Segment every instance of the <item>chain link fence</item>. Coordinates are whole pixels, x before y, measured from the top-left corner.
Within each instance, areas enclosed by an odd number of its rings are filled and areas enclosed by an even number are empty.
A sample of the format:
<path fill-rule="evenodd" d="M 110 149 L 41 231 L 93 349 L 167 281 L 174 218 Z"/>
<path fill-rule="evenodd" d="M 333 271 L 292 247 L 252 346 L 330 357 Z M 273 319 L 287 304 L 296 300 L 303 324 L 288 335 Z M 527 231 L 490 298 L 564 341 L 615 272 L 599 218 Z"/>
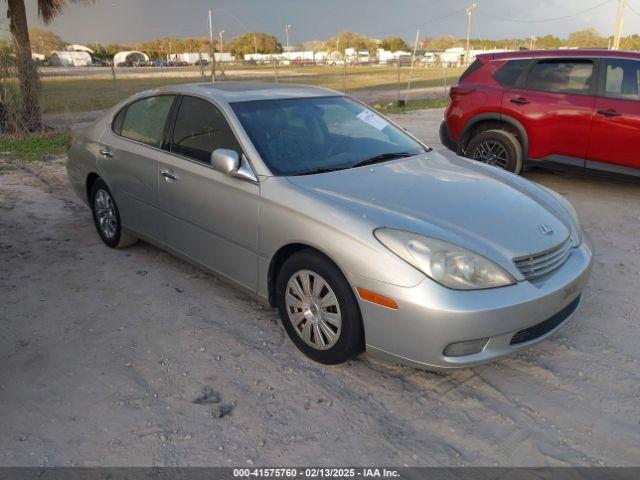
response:
<path fill-rule="evenodd" d="M 383 112 L 400 112 L 406 109 L 442 107 L 447 103 L 449 86 L 456 82 L 463 68 L 444 65 L 413 65 L 400 62 L 382 65 L 368 64 L 354 64 L 340 60 L 319 64 L 271 60 L 263 63 L 217 63 L 215 67 L 215 82 L 237 81 L 297 84 L 323 87 L 347 93 Z M 64 127 L 92 120 L 103 110 L 139 91 L 172 84 L 200 82 L 207 83 L 212 81 L 213 67 L 205 61 L 200 61 L 198 65 L 186 66 L 125 66 L 57 67 L 41 66 L 39 70 L 41 83 L 41 103 L 46 124 L 55 127 Z"/>

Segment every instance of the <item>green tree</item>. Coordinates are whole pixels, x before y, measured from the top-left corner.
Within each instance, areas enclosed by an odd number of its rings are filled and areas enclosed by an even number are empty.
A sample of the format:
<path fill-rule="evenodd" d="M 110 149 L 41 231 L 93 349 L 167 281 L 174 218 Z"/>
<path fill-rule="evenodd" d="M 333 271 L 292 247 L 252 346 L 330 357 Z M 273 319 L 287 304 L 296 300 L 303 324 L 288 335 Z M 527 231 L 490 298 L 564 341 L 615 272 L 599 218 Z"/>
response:
<path fill-rule="evenodd" d="M 620 47 L 623 50 L 629 50 L 636 51 L 640 50 L 640 35 L 634 34 L 629 36 L 621 38 Z"/>
<path fill-rule="evenodd" d="M 567 42 L 568 47 L 591 48 L 606 48 L 608 45 L 608 40 L 606 37 L 602 37 L 595 29 L 591 28 L 570 33 Z"/>
<path fill-rule="evenodd" d="M 341 32 L 340 34 L 325 41 L 325 48 L 330 51 L 338 51 L 342 52 L 348 48 L 353 48 L 357 50 L 361 50 L 363 49 L 367 50 L 371 53 L 375 53 L 378 46 L 376 41 L 366 36 L 352 32 Z"/>
<path fill-rule="evenodd" d="M 251 53 L 260 53 L 264 54 L 269 53 L 282 53 L 282 46 L 278 41 L 276 37 L 265 33 L 257 32 L 250 32 L 239 36 L 232 40 L 228 45 L 229 51 L 236 56 L 242 56 Z"/>
<path fill-rule="evenodd" d="M 553 35 L 548 34 L 544 36 L 537 39 L 535 45 L 537 49 L 557 49 L 563 45 L 563 41 L 559 38 Z"/>
<path fill-rule="evenodd" d="M 391 37 L 383 40 L 380 45 L 381 48 L 394 52 L 399 50 L 404 51 L 408 51 L 412 50 L 407 44 L 401 37 L 395 36 L 396 37 Z"/>
<path fill-rule="evenodd" d="M 32 49 L 35 53 L 39 53 L 48 56 L 53 51 L 58 50 L 62 50 L 66 44 L 61 38 L 49 30 L 35 28 L 33 29 L 29 29 L 29 36 L 31 41 Z"/>
<path fill-rule="evenodd" d="M 455 37 L 448 35 L 444 35 L 433 38 L 427 38 L 423 39 L 422 44 L 422 48 L 427 50 L 438 51 L 442 51 L 454 47 L 459 47 L 463 46 L 463 42 Z"/>
<path fill-rule="evenodd" d="M 324 50 L 325 46 L 325 42 L 321 40 L 312 40 L 304 42 L 303 42 L 302 46 L 305 51 L 309 51 L 318 52 Z"/>
<path fill-rule="evenodd" d="M 40 85 L 36 67 L 32 59 L 32 53 L 25 4 L 25 0 L 7 0 L 7 12 L 15 55 L 16 68 L 19 80 L 20 100 L 20 131 L 36 131 L 42 129 L 42 115 L 39 100 Z M 37 0 L 38 16 L 46 23 L 49 23 L 63 8 L 67 4 L 67 0 Z"/>
<path fill-rule="evenodd" d="M 42 127 L 42 116 L 39 101 L 40 86 L 36 67 L 32 59 L 31 45 L 29 36 L 27 18 L 24 0 L 8 0 L 7 14 L 9 21 L 15 55 L 15 62 L 19 80 L 20 102 L 19 107 L 20 111 L 16 116 L 18 130 L 36 131 Z M 3 98 L 2 116 L 4 119 L 5 101 Z"/>

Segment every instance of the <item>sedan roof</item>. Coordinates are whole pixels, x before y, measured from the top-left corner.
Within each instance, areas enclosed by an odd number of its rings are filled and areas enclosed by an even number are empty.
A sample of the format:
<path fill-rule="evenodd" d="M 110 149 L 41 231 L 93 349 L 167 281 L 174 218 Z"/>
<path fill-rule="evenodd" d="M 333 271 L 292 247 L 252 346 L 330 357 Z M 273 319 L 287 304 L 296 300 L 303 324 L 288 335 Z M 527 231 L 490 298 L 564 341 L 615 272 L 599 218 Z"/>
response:
<path fill-rule="evenodd" d="M 227 102 L 227 103 L 244 101 L 301 98 L 334 96 L 343 94 L 337 91 L 324 88 L 292 84 L 247 82 L 236 82 L 222 81 L 224 82 L 183 84 L 163 87 L 155 91 L 186 94 L 190 93 L 209 97 L 215 100 Z"/>

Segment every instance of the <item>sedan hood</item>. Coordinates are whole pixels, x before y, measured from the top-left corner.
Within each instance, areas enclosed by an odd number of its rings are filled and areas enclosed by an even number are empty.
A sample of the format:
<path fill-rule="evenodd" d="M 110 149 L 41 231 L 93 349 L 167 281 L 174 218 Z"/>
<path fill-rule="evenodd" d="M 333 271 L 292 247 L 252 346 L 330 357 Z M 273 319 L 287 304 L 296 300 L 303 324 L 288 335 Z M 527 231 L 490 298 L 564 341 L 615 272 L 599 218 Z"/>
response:
<path fill-rule="evenodd" d="M 347 207 L 360 217 L 382 226 L 398 228 L 435 237 L 464 247 L 498 261 L 504 261 L 549 249 L 561 243 L 570 235 L 571 221 L 557 200 L 541 188 L 526 180 L 498 169 L 462 158 L 448 152 L 431 152 L 426 154 L 370 166 L 312 175 L 289 177 L 289 181 L 302 188 Z"/>

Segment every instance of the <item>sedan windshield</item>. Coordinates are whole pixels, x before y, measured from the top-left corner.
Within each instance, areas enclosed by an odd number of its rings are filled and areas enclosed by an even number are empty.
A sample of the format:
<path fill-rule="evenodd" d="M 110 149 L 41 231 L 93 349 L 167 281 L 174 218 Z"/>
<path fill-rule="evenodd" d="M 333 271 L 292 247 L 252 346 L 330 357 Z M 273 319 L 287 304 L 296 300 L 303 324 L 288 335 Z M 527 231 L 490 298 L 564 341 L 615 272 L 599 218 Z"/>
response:
<path fill-rule="evenodd" d="M 232 103 L 232 107 L 261 156 L 274 175 L 282 176 L 311 174 L 356 167 L 424 153 L 426 148 L 376 113 L 361 104 L 346 97 L 319 97 L 276 100 L 264 100 Z"/>

